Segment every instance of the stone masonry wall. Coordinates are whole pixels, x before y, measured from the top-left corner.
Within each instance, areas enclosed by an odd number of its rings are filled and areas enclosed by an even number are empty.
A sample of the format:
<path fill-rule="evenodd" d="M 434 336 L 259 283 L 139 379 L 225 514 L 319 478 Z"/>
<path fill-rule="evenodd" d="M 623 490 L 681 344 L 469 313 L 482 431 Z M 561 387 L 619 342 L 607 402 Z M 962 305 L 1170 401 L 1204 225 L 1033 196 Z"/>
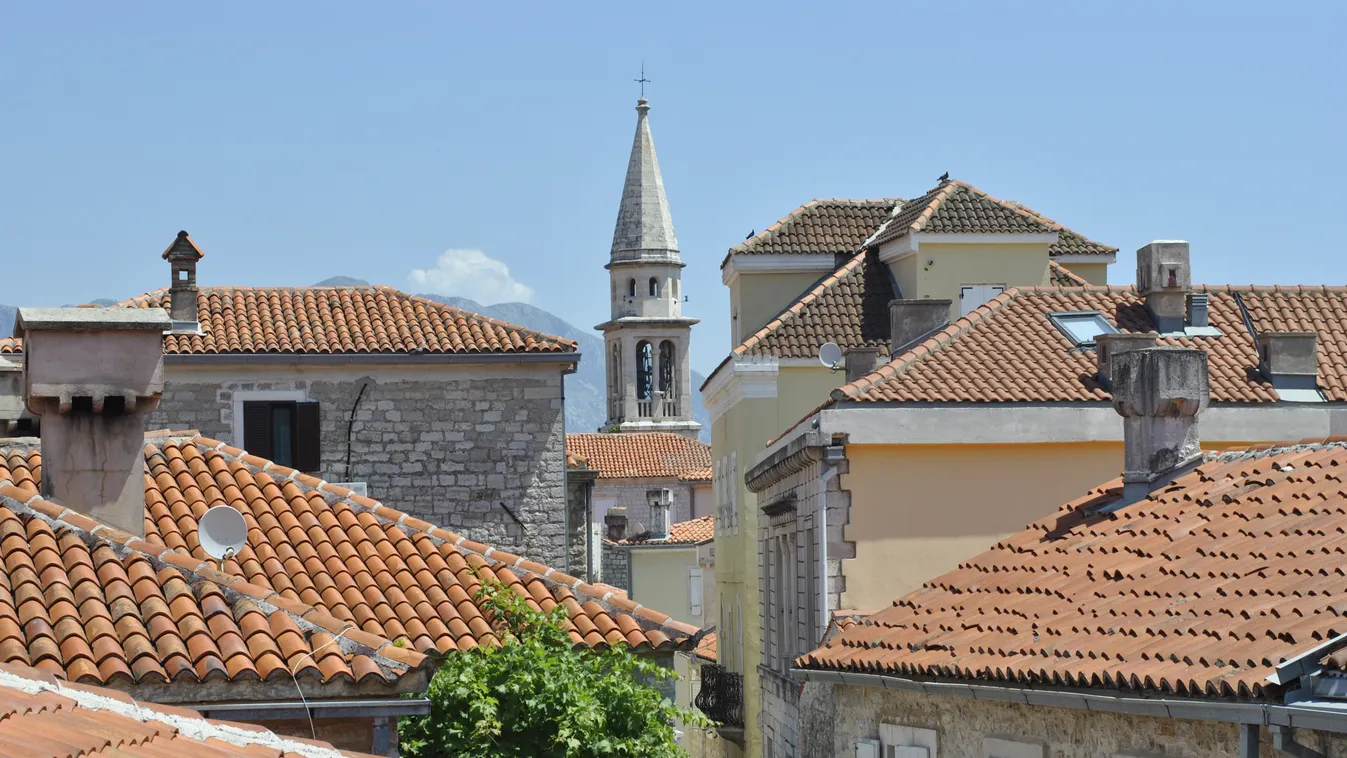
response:
<path fill-rule="evenodd" d="M 207 436 L 234 443 L 234 393 L 248 391 L 302 391 L 308 400 L 320 402 L 322 461 L 321 478 L 334 482 L 363 481 L 368 483 L 369 496 L 397 509 L 465 535 L 477 541 L 559 568 L 564 563 L 565 477 L 563 406 L 560 369 L 521 376 L 491 377 L 474 374 L 456 378 L 451 373 L 393 380 L 377 376 L 358 376 L 329 382 L 316 370 L 312 376 L 264 381 L 200 380 L 168 371 L 163 399 L 149 420 L 149 428 L 195 428 Z M 347 429 L 352 409 L 362 384 L 367 386 L 352 423 L 348 469 Z"/>
<path fill-rule="evenodd" d="M 593 530 L 590 517 L 593 474 L 582 471 L 571 471 L 567 476 L 566 564 L 557 568 L 562 568 L 566 573 L 592 581 L 598 569 L 591 565 L 588 556 L 591 551 Z"/>
<path fill-rule="evenodd" d="M 1223 758 L 1238 755 L 1239 729 L 1235 724 L 1137 716 L 1124 714 L 1027 705 L 1001 701 L 939 696 L 870 687 L 807 683 L 799 701 L 799 753 L 773 752 L 775 758 L 797 755 L 801 758 L 828 758 L 853 754 L 856 739 L 879 739 L 881 723 L 936 730 L 938 743 L 932 755 L 974 758 L 1011 754 L 1044 758 L 1102 758 L 1149 756 L 1172 756 L 1184 758 Z M 1333 735 L 1301 729 L 1294 734 L 1299 741 L 1330 756 L 1347 756 L 1347 735 Z M 1276 758 L 1280 755 L 1272 748 L 1270 730 L 1262 728 L 1259 755 L 1263 758 Z M 997 750 L 988 750 L 987 739 L 998 740 Z"/>
<path fill-rule="evenodd" d="M 677 523 L 691 519 L 692 509 L 692 488 L 690 484 L 671 477 L 636 479 L 629 478 L 597 480 L 592 495 L 596 503 L 611 501 L 611 507 L 627 507 L 628 537 L 640 532 L 642 527 L 648 528 L 652 522 L 647 492 L 651 490 L 668 489 L 672 492 L 674 500 L 669 523 Z M 595 523 L 603 523 L 603 514 L 596 507 L 594 517 Z"/>
<path fill-rule="evenodd" d="M 629 551 L 605 539 L 602 543 L 602 560 L 600 581 L 611 586 L 630 592 L 630 555 Z"/>
<path fill-rule="evenodd" d="M 757 666 L 761 691 L 761 706 L 758 717 L 765 751 L 770 750 L 774 758 L 796 757 L 800 726 L 797 716 L 800 684 L 764 666 Z"/>

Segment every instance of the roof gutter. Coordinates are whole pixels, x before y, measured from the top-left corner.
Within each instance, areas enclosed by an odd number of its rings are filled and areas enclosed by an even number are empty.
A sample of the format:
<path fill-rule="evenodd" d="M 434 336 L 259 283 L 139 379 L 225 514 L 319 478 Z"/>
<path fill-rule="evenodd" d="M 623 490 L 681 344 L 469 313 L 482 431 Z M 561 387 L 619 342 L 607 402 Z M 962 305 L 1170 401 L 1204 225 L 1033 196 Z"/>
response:
<path fill-rule="evenodd" d="M 581 358 L 580 352 L 556 352 L 550 353 L 378 353 L 342 354 L 268 353 L 172 354 L 164 354 L 164 363 L 173 365 L 302 364 L 331 365 L 406 364 L 491 364 L 514 363 L 578 363 Z"/>
<path fill-rule="evenodd" d="M 248 721 L 290 719 L 330 719 L 368 717 L 376 718 L 427 715 L 432 711 L 429 698 L 384 698 L 380 699 L 368 699 L 321 701 L 287 701 L 187 704 L 182 706 L 200 712 L 204 717 L 240 721 Z"/>
<path fill-rule="evenodd" d="M 1342 733 L 1347 733 L 1347 711 L 1329 711 L 1325 709 L 1282 704 L 1137 697 L 1114 692 L 1092 693 L 1062 690 L 915 680 L 894 676 L 791 668 L 791 676 L 798 681 L 871 687 L 911 692 L 934 696 L 958 697 L 1016 703 L 1034 706 L 1059 707 L 1151 717 L 1290 727 Z"/>

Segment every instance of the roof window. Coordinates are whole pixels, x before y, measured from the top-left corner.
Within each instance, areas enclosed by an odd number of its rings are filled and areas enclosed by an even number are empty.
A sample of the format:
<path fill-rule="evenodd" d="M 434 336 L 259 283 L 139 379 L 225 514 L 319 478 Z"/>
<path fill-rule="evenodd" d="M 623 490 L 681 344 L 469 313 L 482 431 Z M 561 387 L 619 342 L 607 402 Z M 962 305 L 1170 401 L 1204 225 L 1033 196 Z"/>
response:
<path fill-rule="evenodd" d="M 1098 311 L 1086 311 L 1084 312 L 1067 312 L 1047 314 L 1050 321 L 1070 339 L 1077 346 L 1089 347 L 1094 345 L 1096 337 L 1101 334 L 1113 334 L 1119 331 Z"/>

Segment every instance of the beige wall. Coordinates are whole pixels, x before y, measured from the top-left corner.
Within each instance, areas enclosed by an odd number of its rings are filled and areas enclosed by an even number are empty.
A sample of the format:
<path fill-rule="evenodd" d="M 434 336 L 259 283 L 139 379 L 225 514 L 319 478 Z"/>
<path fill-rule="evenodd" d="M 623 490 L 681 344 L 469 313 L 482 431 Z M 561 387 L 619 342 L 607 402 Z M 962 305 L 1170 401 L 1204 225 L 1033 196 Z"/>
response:
<path fill-rule="evenodd" d="M 1063 263 L 1062 265 L 1072 273 L 1086 280 L 1090 285 L 1104 285 L 1108 283 L 1107 276 L 1108 263 Z"/>
<path fill-rule="evenodd" d="M 815 271 L 799 273 L 740 273 L 731 289 L 731 315 L 739 318 L 732 322 L 732 347 L 736 346 L 770 321 L 830 271 Z"/>
<path fill-rule="evenodd" d="M 960 317 L 959 302 L 960 286 L 968 284 L 999 284 L 1007 287 L 1046 285 L 1048 272 L 1048 243 L 943 243 L 923 241 L 916 253 L 896 261 L 891 267 L 903 297 L 910 299 L 952 299 L 951 320 Z"/>
<path fill-rule="evenodd" d="M 1001 538 L 1055 512 L 1056 508 L 1120 474 L 1123 457 L 1122 443 L 1114 442 L 1092 443 L 996 445 L 847 445 L 848 473 L 842 476 L 842 487 L 851 493 L 850 523 L 844 529 L 844 539 L 855 542 L 856 558 L 843 561 L 846 590 L 841 599 L 841 608 L 868 610 L 883 608 L 935 576 L 956 568 L 961 561 L 985 551 Z M 1204 449 L 1217 450 L 1252 442 L 1204 441 Z"/>
<path fill-rule="evenodd" d="M 667 614 L 675 619 L 701 627 L 705 625 L 705 597 L 703 597 L 703 614 L 693 615 L 690 608 L 690 569 L 698 567 L 696 546 L 685 548 L 652 547 L 631 549 L 631 564 L 630 597 L 643 605 Z"/>
<path fill-rule="evenodd" d="M 691 520 L 714 514 L 714 493 L 710 482 L 699 482 L 691 485 Z"/>

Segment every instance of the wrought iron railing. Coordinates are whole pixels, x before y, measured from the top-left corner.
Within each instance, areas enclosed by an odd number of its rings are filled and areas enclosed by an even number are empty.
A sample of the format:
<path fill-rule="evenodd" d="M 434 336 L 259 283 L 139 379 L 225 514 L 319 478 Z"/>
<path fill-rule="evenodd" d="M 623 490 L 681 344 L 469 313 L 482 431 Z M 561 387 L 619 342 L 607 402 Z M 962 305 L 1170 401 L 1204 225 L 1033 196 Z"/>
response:
<path fill-rule="evenodd" d="M 701 686 L 694 700 L 694 705 L 709 718 L 722 726 L 735 727 L 743 727 L 743 675 L 731 672 L 721 665 L 715 664 L 702 664 L 701 669 Z"/>

